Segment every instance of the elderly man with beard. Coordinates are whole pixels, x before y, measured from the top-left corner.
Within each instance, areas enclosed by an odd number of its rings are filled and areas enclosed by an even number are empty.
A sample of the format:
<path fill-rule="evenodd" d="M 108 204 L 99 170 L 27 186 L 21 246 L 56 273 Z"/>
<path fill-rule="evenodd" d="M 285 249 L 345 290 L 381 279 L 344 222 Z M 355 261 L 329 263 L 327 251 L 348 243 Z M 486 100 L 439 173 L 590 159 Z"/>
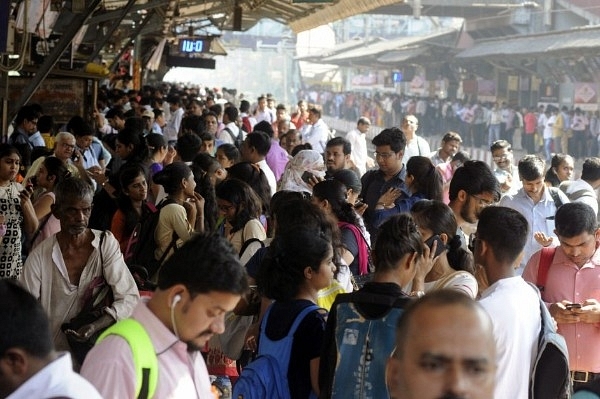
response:
<path fill-rule="evenodd" d="M 160 270 L 157 289 L 148 301 L 141 301 L 133 312 L 132 318 L 140 323 L 150 338 L 158 361 L 158 379 L 154 398 L 213 398 L 208 372 L 200 351 L 211 336 L 224 332 L 224 315 L 235 307 L 241 296 L 248 288 L 247 275 L 232 247 L 221 236 L 195 236 L 170 257 Z M 116 335 L 109 335 L 90 351 L 82 369 L 82 375 L 92 383 L 105 398 L 136 398 L 136 369 L 131 349 L 125 339 Z"/>
<path fill-rule="evenodd" d="M 55 186 L 56 201 L 52 206 L 53 215 L 60 221 L 61 231 L 43 241 L 29 255 L 25 263 L 20 279 L 24 286 L 42 305 L 49 316 L 51 332 L 57 350 L 71 350 L 66 337 L 68 333 L 78 340 L 85 341 L 101 330 L 118 320 L 129 317 L 139 298 L 137 287 L 124 261 L 118 242 L 109 231 L 104 232 L 87 228 L 92 208 L 93 191 L 91 185 L 78 178 L 69 178 Z M 99 318 L 74 330 L 62 331 L 62 325 L 78 315 L 89 298 L 97 298 L 98 293 L 107 284 L 111 289 L 113 299 L 112 303 L 103 309 Z"/>
<path fill-rule="evenodd" d="M 458 225 L 458 229 L 457 233 L 461 238 L 463 248 L 467 249 L 469 230 L 473 230 L 474 224 L 478 221 L 480 213 L 485 207 L 493 204 L 499 200 L 500 196 L 500 188 L 499 184 L 488 165 L 481 161 L 466 161 L 462 167 L 457 169 L 450 183 L 449 191 L 450 207 L 454 212 Z"/>

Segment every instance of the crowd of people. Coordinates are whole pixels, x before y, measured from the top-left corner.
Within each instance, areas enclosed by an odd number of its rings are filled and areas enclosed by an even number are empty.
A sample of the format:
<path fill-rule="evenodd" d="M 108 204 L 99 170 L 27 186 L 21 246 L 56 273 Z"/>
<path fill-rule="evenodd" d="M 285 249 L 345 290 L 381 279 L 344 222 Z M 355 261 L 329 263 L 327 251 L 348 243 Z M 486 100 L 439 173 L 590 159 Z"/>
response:
<path fill-rule="evenodd" d="M 420 135 L 446 126 L 415 103 L 382 120 L 346 98 L 329 97 L 327 107 L 355 119 L 357 128 L 339 137 L 325 124 L 320 107 L 301 99 L 293 112 L 269 95 L 234 103 L 210 91 L 146 88 L 140 91 L 101 91 L 90 119 L 75 115 L 54 133 L 52 119 L 38 104 L 25 105 L 19 112 L 7 144 L 0 144 L 0 279 L 0 360 L 2 397 L 92 397 L 223 398 L 255 395 L 256 381 L 278 381 L 291 398 L 376 398 L 422 399 L 446 397 L 527 398 L 540 335 L 540 293 L 526 282 L 544 287 L 541 296 L 568 346 L 571 384 L 583 395 L 598 392 L 600 371 L 597 325 L 600 321 L 598 200 L 596 190 L 600 185 L 600 159 L 581 152 L 582 172 L 574 174 L 574 157 L 556 151 L 559 140 L 550 142 L 550 154 L 529 154 L 514 162 L 512 147 L 515 123 L 502 122 L 502 107 L 490 106 L 486 136 L 475 136 L 474 122 L 465 130 L 461 122 L 448 129 L 436 150 Z M 496 168 L 470 158 L 461 145 L 488 145 Z M 366 136 L 373 120 L 387 126 L 370 141 L 376 152 L 369 154 Z M 550 250 L 552 254 L 545 281 L 539 281 L 540 256 Z M 559 111 L 551 108 L 536 116 L 536 130 L 546 113 L 556 122 Z M 576 126 L 577 109 L 569 126 Z"/>

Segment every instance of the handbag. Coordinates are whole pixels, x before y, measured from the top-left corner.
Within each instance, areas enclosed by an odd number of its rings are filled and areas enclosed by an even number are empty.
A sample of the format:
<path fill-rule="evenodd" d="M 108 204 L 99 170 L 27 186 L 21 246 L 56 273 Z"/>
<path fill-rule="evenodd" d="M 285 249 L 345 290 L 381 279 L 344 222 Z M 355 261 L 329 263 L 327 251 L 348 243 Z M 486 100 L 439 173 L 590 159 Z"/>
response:
<path fill-rule="evenodd" d="M 61 325 L 61 329 L 65 335 L 71 349 L 71 353 L 78 362 L 82 364 L 88 352 L 91 350 L 100 334 L 109 327 L 98 330 L 85 341 L 78 340 L 70 334 L 64 333 L 68 330 L 72 330 L 76 331 L 85 325 L 90 324 L 102 317 L 105 314 L 104 309 L 112 304 L 114 300 L 111 286 L 106 281 L 104 274 L 104 261 L 103 257 L 102 246 L 106 234 L 104 230 L 100 237 L 99 249 L 102 268 L 102 275 L 97 277 L 90 282 L 83 295 L 84 300 L 84 304 L 80 312 L 68 322 Z"/>

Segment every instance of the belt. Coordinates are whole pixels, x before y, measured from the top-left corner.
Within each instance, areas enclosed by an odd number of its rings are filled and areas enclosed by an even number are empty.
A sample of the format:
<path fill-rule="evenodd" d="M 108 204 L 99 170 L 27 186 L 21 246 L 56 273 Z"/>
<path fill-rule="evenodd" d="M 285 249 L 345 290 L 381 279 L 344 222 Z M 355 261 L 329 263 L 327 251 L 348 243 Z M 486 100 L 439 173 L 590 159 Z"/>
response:
<path fill-rule="evenodd" d="M 585 383 L 593 380 L 599 377 L 600 377 L 600 373 L 596 373 L 584 371 L 571 371 L 570 374 L 572 381 L 575 382 Z"/>

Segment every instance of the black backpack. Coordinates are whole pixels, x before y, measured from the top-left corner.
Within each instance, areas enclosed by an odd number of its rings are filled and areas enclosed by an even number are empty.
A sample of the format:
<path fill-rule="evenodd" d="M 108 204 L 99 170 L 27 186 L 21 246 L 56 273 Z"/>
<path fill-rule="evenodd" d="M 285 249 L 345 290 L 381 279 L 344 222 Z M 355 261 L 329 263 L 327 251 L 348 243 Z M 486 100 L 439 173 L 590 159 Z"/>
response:
<path fill-rule="evenodd" d="M 243 131 L 240 129 L 238 133 L 237 138 L 229 128 L 225 127 L 224 130 L 225 131 L 229 134 L 233 141 L 233 144 L 237 147 L 235 148 L 241 149 L 241 146 L 243 142 Z"/>
<path fill-rule="evenodd" d="M 159 260 L 155 259 L 154 254 L 157 247 L 154 234 L 157 227 L 161 209 L 168 204 L 176 203 L 173 199 L 165 198 L 155 209 L 150 211 L 136 226 L 131 235 L 125 255 L 125 261 L 136 278 L 139 287 L 142 281 L 148 280 L 156 273 L 168 254 L 175 246 L 178 237 L 175 231 L 169 245 Z"/>

